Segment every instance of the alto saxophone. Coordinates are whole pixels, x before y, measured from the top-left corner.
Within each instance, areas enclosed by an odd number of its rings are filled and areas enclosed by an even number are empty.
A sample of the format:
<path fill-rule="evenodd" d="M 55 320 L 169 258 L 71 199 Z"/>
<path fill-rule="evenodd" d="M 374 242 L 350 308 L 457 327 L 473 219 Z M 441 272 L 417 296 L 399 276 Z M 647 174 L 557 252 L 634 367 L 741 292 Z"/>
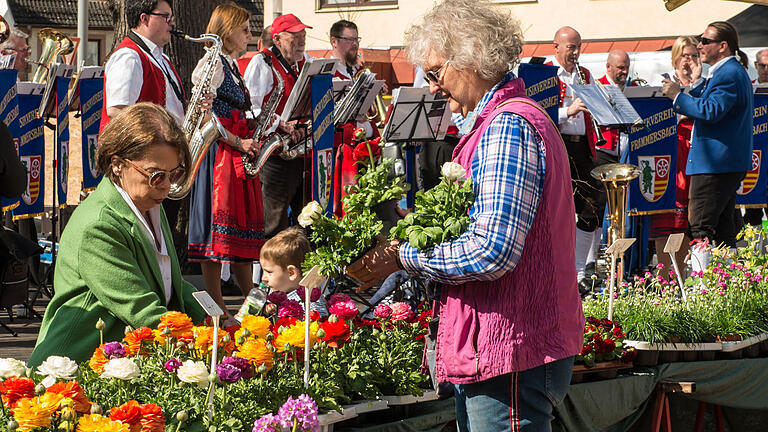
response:
<path fill-rule="evenodd" d="M 187 177 L 183 183 L 172 185 L 168 197 L 177 200 L 183 199 L 189 193 L 201 163 L 211 144 L 215 141 L 226 136 L 226 131 L 216 116 L 210 111 L 210 119 L 203 124 L 205 114 L 200 107 L 206 94 L 210 92 L 211 82 L 216 67 L 220 62 L 220 55 L 222 47 L 222 42 L 219 36 L 215 34 L 203 34 L 199 37 L 194 38 L 179 32 L 174 32 L 175 35 L 180 36 L 189 41 L 202 43 L 211 42 L 212 46 L 205 48 L 208 59 L 204 66 L 200 81 L 192 94 L 182 128 L 188 141 L 192 164 L 188 169 Z"/>
<path fill-rule="evenodd" d="M 594 117 L 590 115 L 591 122 L 596 136 L 595 146 L 600 146 L 605 145 L 606 141 L 602 134 L 598 124 Z M 577 61 L 574 60 L 575 67 L 577 72 L 578 84 L 583 85 L 587 85 L 585 77 Z"/>
<path fill-rule="evenodd" d="M 261 144 L 259 153 L 256 158 L 252 158 L 245 154 L 241 156 L 246 177 L 251 178 L 258 176 L 266 161 L 273 155 L 278 155 L 285 160 L 289 160 L 304 156 L 308 150 L 312 151 L 312 146 L 306 146 L 312 135 L 311 123 L 307 129 L 306 137 L 291 147 L 291 137 L 278 132 L 267 135 L 272 122 L 272 118 L 284 93 L 284 82 L 281 76 L 275 69 L 268 57 L 264 54 L 264 60 L 272 69 L 277 80 L 277 84 L 268 101 L 263 105 L 262 110 L 256 120 L 257 125 L 254 131 L 253 139 Z"/>

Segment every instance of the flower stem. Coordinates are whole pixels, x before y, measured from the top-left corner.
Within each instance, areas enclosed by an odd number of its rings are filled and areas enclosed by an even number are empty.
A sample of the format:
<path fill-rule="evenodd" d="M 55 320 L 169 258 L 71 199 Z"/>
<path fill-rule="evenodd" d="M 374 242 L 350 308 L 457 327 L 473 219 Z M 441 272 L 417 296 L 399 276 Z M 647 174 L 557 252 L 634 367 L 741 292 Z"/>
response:
<path fill-rule="evenodd" d="M 370 169 L 374 169 L 373 168 L 375 164 L 369 141 L 366 140 L 366 146 L 367 148 L 370 161 Z"/>

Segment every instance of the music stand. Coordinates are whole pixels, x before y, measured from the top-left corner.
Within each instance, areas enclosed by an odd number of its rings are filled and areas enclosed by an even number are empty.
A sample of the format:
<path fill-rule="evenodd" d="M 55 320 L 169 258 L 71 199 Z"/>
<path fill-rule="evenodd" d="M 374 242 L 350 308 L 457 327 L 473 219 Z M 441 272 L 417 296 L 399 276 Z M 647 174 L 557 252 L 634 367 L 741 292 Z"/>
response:
<path fill-rule="evenodd" d="M 444 139 L 450 120 L 450 112 L 447 99 L 442 98 L 439 94 L 430 94 L 429 88 L 412 88 L 404 87 L 399 89 L 393 100 L 391 113 L 382 135 L 384 141 L 391 142 L 407 142 L 440 140 Z"/>
<path fill-rule="evenodd" d="M 84 67 L 82 62 L 78 70 L 73 76 L 70 85 L 68 95 L 70 106 L 70 111 L 81 111 L 81 106 L 79 96 L 79 84 L 81 80 L 104 78 L 104 68 L 100 66 L 90 66 Z M 80 116 L 78 113 L 75 118 Z"/>
<path fill-rule="evenodd" d="M 61 63 L 52 63 L 49 67 L 45 89 L 38 112 L 38 116 L 45 119 L 49 118 L 55 111 L 55 95 L 56 77 L 72 77 L 74 71 L 74 67 Z M 52 126 L 46 122 L 46 124 L 49 128 L 53 128 Z"/>
<path fill-rule="evenodd" d="M 313 59 L 306 62 L 300 73 L 291 93 L 288 98 L 285 107 L 281 116 L 281 121 L 288 122 L 294 120 L 304 120 L 311 117 L 310 79 L 317 75 L 332 75 L 336 68 L 339 59 Z"/>
<path fill-rule="evenodd" d="M 578 97 L 584 102 L 593 118 L 595 119 L 598 125 L 611 129 L 619 129 L 642 124 L 642 119 L 634 109 L 625 95 L 618 86 L 610 85 L 604 85 L 599 84 L 573 85 L 571 86 Z"/>
<path fill-rule="evenodd" d="M 343 124 L 352 121 L 361 122 L 365 120 L 365 116 L 373 104 L 376 96 L 383 86 L 384 80 L 376 80 L 374 73 L 364 72 L 354 83 L 338 104 L 334 112 L 334 122 L 337 124 Z"/>

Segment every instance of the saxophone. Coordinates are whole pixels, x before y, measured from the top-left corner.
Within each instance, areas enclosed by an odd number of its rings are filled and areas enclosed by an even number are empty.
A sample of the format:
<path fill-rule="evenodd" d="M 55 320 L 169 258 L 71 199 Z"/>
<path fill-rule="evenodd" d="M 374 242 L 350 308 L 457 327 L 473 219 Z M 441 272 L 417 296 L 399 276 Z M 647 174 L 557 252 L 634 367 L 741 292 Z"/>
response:
<path fill-rule="evenodd" d="M 200 108 L 205 95 L 210 92 L 210 85 L 215 69 L 218 64 L 222 46 L 222 42 L 219 36 L 215 34 L 203 34 L 199 37 L 194 38 L 179 32 L 173 32 L 174 34 L 192 42 L 211 42 L 213 46 L 204 48 L 209 58 L 205 64 L 201 79 L 192 94 L 182 128 L 187 138 L 191 156 L 192 166 L 188 168 L 188 173 L 183 183 L 171 185 L 168 197 L 175 200 L 183 199 L 190 191 L 196 175 L 201 163 L 211 144 L 215 141 L 226 136 L 226 131 L 216 116 L 211 111 L 209 120 L 203 125 L 205 114 Z"/>

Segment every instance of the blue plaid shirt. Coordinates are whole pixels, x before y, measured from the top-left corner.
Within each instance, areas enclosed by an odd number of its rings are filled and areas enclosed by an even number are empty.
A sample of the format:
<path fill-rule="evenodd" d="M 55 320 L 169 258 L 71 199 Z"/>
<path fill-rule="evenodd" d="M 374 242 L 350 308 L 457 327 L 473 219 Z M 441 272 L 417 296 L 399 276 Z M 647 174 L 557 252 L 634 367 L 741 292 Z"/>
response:
<path fill-rule="evenodd" d="M 468 230 L 455 240 L 437 245 L 430 251 L 422 254 L 405 242 L 400 249 L 400 257 L 405 269 L 413 273 L 420 273 L 436 281 L 449 284 L 459 284 L 471 281 L 488 281 L 497 279 L 515 267 L 521 255 L 527 235 L 533 223 L 541 196 L 545 177 L 545 150 L 540 138 L 532 126 L 521 116 L 510 113 L 502 113 L 494 118 L 478 143 L 471 167 L 475 201 L 469 211 L 470 223 Z M 483 96 L 474 111 L 480 113 L 486 108 L 496 90 L 515 76 L 511 72 Z M 466 120 L 474 121 L 469 115 Z"/>

